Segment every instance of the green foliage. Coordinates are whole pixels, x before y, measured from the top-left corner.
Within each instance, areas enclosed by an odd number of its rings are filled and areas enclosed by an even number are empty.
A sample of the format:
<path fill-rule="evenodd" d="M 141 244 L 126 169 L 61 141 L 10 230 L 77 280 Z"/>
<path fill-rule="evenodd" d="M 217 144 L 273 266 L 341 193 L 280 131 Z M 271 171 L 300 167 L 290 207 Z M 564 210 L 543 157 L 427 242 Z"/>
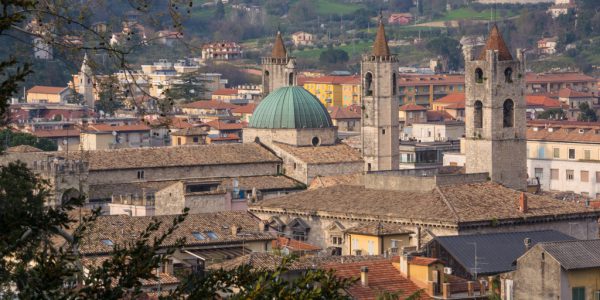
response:
<path fill-rule="evenodd" d="M 12 147 L 22 145 L 27 145 L 32 146 L 45 151 L 56 151 L 58 148 L 56 144 L 51 140 L 44 138 L 38 138 L 35 136 L 28 133 L 18 132 L 13 132 L 9 129 L 5 129 L 0 132 L 0 150 L 4 150 L 5 146 Z"/>
<path fill-rule="evenodd" d="M 566 115 L 562 108 L 552 108 L 554 109 L 549 109 L 539 113 L 537 113 L 536 118 L 539 119 L 546 119 L 561 120 L 566 118 Z"/>
<path fill-rule="evenodd" d="M 323 64 L 342 64 L 348 62 L 349 58 L 348 54 L 345 50 L 329 48 L 321 53 L 319 57 L 319 62 Z"/>
<path fill-rule="evenodd" d="M 171 86 L 171 87 L 164 92 L 165 97 L 166 97 L 180 103 L 187 103 L 198 100 L 199 95 L 201 95 L 208 90 L 205 87 L 206 80 L 203 80 L 198 72 L 191 72 L 180 75 L 177 79 Z"/>
<path fill-rule="evenodd" d="M 107 79 L 100 82 L 99 89 L 99 98 L 95 105 L 96 110 L 102 111 L 107 114 L 112 115 L 118 109 L 123 106 L 123 96 L 119 88 L 118 82 L 116 78 L 111 76 Z"/>
<path fill-rule="evenodd" d="M 225 16 L 225 8 L 223 3 L 222 0 L 218 0 L 216 4 L 216 9 L 214 14 L 214 18 L 217 20 L 222 20 Z"/>
<path fill-rule="evenodd" d="M 17 93 L 19 83 L 24 81 L 25 77 L 32 72 L 30 68 L 30 64 L 26 63 L 20 64 L 13 56 L 0 62 L 0 116 L 0 125 L 7 124 L 7 112 L 8 104 L 12 96 Z M 0 19 L 0 35 L 3 30 L 7 29 L 4 23 L 15 18 L 19 21 L 18 13 L 10 16 L 8 21 Z"/>
<path fill-rule="evenodd" d="M 456 70 L 462 66 L 463 60 L 462 53 L 460 49 L 460 43 L 456 40 L 445 36 L 432 39 L 427 44 L 425 48 L 434 54 L 442 57 L 448 60 L 448 68 L 451 70 Z"/>
<path fill-rule="evenodd" d="M 592 122 L 596 122 L 598 119 L 598 117 L 595 111 L 591 108 L 587 102 L 583 102 L 579 104 L 580 113 L 578 117 L 578 121 Z"/>

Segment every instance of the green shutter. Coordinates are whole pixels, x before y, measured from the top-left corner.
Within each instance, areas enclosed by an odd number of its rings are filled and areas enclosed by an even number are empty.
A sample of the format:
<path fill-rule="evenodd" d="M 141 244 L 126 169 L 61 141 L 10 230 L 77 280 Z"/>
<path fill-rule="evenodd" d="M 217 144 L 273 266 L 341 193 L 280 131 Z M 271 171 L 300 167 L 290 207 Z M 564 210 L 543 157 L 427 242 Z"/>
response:
<path fill-rule="evenodd" d="M 573 288 L 572 289 L 572 300 L 585 300 L 585 287 L 575 287 Z"/>

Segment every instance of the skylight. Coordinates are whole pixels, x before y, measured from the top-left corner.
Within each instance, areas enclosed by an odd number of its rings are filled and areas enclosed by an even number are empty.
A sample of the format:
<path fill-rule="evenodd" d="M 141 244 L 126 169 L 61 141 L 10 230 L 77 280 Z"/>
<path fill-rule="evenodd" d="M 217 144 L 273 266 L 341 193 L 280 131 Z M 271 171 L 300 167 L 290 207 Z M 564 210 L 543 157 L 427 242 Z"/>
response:
<path fill-rule="evenodd" d="M 108 239 L 102 239 L 101 242 L 106 245 L 109 246 L 113 246 L 114 244 L 112 240 Z"/>
<path fill-rule="evenodd" d="M 206 239 L 204 235 L 202 233 L 198 232 L 192 232 L 192 235 L 198 240 L 204 240 Z"/>
<path fill-rule="evenodd" d="M 211 240 L 212 239 L 218 239 L 218 237 L 216 233 L 212 231 L 207 231 L 205 232 Z"/>

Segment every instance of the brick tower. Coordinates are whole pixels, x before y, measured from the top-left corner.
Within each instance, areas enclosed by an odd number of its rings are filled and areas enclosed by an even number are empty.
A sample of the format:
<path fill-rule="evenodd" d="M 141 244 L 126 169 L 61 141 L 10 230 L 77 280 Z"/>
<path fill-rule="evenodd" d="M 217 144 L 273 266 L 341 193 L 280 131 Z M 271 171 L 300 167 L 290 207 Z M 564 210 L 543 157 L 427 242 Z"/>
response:
<path fill-rule="evenodd" d="M 272 51 L 271 56 L 262 58 L 262 75 L 263 97 L 267 96 L 271 92 L 281 87 L 288 86 L 295 86 L 297 82 L 296 65 L 296 61 L 294 57 L 288 56 L 280 31 L 279 33 L 278 31 Z"/>
<path fill-rule="evenodd" d="M 362 152 L 365 163 L 364 171 L 395 170 L 399 169 L 399 128 L 398 115 L 399 103 L 397 95 L 397 57 L 390 53 L 382 20 L 380 19 L 372 53 L 363 56 L 361 65 L 362 87 L 362 126 L 361 130 L 362 136 Z"/>
<path fill-rule="evenodd" d="M 517 59 L 513 58 L 500 33 L 498 28 L 495 24 L 491 30 L 486 44 L 479 56 L 475 57 L 471 48 L 465 48 L 466 122 L 465 148 L 467 173 L 488 172 L 491 180 L 508 187 L 520 190 L 525 190 L 527 186 L 526 159 L 526 105 L 524 96 L 525 84 L 525 60 L 523 50 L 517 49 Z"/>

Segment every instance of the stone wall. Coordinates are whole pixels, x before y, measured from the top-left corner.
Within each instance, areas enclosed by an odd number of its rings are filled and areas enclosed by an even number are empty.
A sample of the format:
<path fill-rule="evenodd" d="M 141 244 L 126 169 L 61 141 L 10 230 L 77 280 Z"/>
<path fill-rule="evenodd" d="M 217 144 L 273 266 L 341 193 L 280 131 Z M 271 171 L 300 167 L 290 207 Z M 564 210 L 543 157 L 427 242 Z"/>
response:
<path fill-rule="evenodd" d="M 185 184 L 182 182 L 178 182 L 160 190 L 155 193 L 155 215 L 165 215 L 180 214 L 183 210 L 185 206 Z"/>
<path fill-rule="evenodd" d="M 404 170 L 399 172 L 407 174 L 404 176 L 398 176 L 397 172 L 370 173 L 364 176 L 364 183 L 366 188 L 395 191 L 423 191 L 432 190 L 441 185 L 446 185 L 470 183 L 487 181 L 488 173 L 458 174 L 432 174 L 436 171 L 416 170 Z M 421 171 L 426 176 L 420 176 Z"/>
<path fill-rule="evenodd" d="M 351 174 L 362 173 L 364 165 L 363 162 L 343 162 L 345 163 L 325 164 L 309 164 L 307 167 L 307 184 L 313 181 L 312 180 L 318 176 L 333 176 L 347 174 Z"/>
<path fill-rule="evenodd" d="M 479 234 L 505 232 L 518 232 L 529 231 L 552 230 L 558 231 L 582 240 L 593 239 L 599 239 L 599 233 L 597 219 L 593 218 L 576 218 L 578 219 L 559 220 L 548 222 L 525 223 L 519 224 L 504 224 L 493 227 L 488 226 L 475 228 L 463 228 L 459 229 L 460 234 Z"/>
<path fill-rule="evenodd" d="M 570 299 L 570 297 L 562 298 L 560 290 L 561 286 L 561 266 L 552 256 L 545 254 L 542 260 L 542 256 L 543 248 L 535 246 L 517 260 L 517 268 L 514 274 L 514 299 L 529 299 L 533 300 L 556 299 Z"/>
<path fill-rule="evenodd" d="M 318 137 L 319 141 L 318 145 L 332 145 L 336 143 L 337 137 L 337 127 L 331 127 L 329 128 L 314 128 L 292 129 L 272 129 L 250 128 L 245 128 L 243 131 L 243 141 L 246 143 L 254 143 L 257 137 L 259 138 L 260 142 L 266 145 L 270 145 L 274 142 L 278 142 L 295 146 L 313 146 L 313 138 Z"/>

